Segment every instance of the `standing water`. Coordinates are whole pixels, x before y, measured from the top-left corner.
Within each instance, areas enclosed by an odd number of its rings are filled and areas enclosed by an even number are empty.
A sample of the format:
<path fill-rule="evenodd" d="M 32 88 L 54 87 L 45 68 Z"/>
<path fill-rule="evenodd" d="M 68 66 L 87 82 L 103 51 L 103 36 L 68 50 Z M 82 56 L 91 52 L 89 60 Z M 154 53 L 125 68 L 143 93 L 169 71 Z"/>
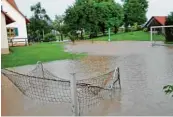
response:
<path fill-rule="evenodd" d="M 89 56 L 82 59 L 78 62 L 70 60 L 56 61 L 43 64 L 46 68 L 54 74 L 62 78 L 68 79 L 72 78 L 71 77 L 70 73 L 76 72 L 77 80 L 91 78 L 100 75 L 114 69 L 119 66 L 120 72 L 122 90 L 117 89 L 114 93 L 114 98 L 111 100 L 105 100 L 101 101 L 100 106 L 94 108 L 88 113 L 85 115 L 98 115 L 103 116 L 124 115 L 122 116 L 131 115 L 173 115 L 173 98 L 170 96 L 165 94 L 163 90 L 163 86 L 173 83 L 173 48 L 169 47 L 159 46 L 151 47 L 149 42 L 111 42 L 97 43 L 78 43 L 75 45 L 66 45 L 67 50 L 73 50 L 73 52 L 87 52 Z M 71 113 L 68 113 L 69 110 L 63 106 L 58 107 L 54 105 L 49 104 L 39 105 L 32 101 L 28 101 L 28 99 L 24 99 L 24 105 L 25 109 L 23 113 L 18 115 L 71 115 Z M 26 73 L 35 67 L 32 64 L 27 66 L 17 67 L 13 69 L 19 72 Z"/>

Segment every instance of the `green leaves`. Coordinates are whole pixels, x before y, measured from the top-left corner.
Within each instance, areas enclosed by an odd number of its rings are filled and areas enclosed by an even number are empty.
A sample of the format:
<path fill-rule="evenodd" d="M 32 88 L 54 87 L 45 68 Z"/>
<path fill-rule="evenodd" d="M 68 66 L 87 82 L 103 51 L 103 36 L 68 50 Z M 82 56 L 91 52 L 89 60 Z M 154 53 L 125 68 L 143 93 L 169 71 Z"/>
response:
<path fill-rule="evenodd" d="M 33 12 L 33 16 L 30 18 L 30 22 L 31 23 L 27 24 L 27 28 L 29 40 L 29 41 L 33 40 L 31 41 L 41 41 L 42 38 L 43 40 L 43 31 L 44 33 L 45 34 L 50 33 L 50 32 L 52 28 L 50 24 L 51 21 L 49 17 L 46 13 L 46 10 L 43 8 L 42 7 L 40 2 L 36 3 L 35 5 L 31 6 L 31 11 Z"/>
<path fill-rule="evenodd" d="M 172 94 L 172 98 L 173 96 L 173 85 L 167 85 L 163 87 L 164 90 L 166 94 Z"/>
<path fill-rule="evenodd" d="M 124 0 L 124 18 L 125 26 L 127 29 L 128 25 L 133 25 L 134 23 L 138 23 L 140 25 L 146 22 L 147 18 L 146 19 L 146 14 L 148 7 L 148 1 L 146 0 Z"/>
<path fill-rule="evenodd" d="M 66 14 L 64 19 L 66 24 L 69 25 L 70 29 L 73 30 L 80 30 L 81 28 L 90 33 L 90 34 L 95 33 L 97 36 L 97 32 L 101 31 L 100 30 L 104 33 L 105 30 L 109 27 L 119 27 L 123 20 L 123 11 L 122 7 L 118 4 L 113 1 L 115 0 L 79 0 L 74 4 L 75 5 L 70 7 L 66 10 Z"/>

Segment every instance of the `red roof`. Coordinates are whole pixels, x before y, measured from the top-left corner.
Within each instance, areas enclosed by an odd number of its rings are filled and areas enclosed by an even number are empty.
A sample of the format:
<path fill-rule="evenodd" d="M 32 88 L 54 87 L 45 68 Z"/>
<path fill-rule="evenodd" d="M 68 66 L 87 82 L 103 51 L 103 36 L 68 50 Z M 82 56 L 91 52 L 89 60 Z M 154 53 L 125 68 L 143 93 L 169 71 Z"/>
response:
<path fill-rule="evenodd" d="M 166 20 L 166 16 L 154 16 L 154 17 L 160 24 L 165 25 Z"/>
<path fill-rule="evenodd" d="M 19 10 L 14 0 L 7 0 L 10 5 L 13 6 L 14 10 L 15 8 L 25 19 L 27 24 L 28 23 L 30 22 L 29 19 L 26 18 Z"/>
<path fill-rule="evenodd" d="M 1 11 L 5 16 L 6 24 L 9 24 L 15 22 L 10 16 L 3 11 L 1 9 Z"/>

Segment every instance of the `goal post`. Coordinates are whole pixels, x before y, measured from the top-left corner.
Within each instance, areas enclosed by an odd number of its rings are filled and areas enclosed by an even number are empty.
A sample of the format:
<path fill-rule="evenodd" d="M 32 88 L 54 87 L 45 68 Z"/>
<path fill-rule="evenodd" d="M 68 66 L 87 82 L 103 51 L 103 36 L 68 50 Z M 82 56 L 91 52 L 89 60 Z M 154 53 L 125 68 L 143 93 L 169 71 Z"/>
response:
<path fill-rule="evenodd" d="M 152 46 L 153 46 L 156 41 L 164 41 L 165 37 L 165 29 L 168 28 L 173 28 L 173 25 L 169 25 L 167 26 L 151 26 L 150 29 L 150 39 Z"/>

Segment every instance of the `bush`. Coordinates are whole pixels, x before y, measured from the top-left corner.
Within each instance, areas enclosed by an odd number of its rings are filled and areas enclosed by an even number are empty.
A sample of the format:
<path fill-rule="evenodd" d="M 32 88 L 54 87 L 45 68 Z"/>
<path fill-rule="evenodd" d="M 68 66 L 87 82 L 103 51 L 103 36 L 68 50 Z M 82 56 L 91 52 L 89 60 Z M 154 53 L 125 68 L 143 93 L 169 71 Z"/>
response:
<path fill-rule="evenodd" d="M 118 28 L 116 27 L 114 27 L 114 30 L 113 30 L 115 34 L 118 33 Z"/>
<path fill-rule="evenodd" d="M 132 31 L 137 31 L 138 27 L 138 23 L 134 23 L 132 27 L 131 28 Z"/>
<path fill-rule="evenodd" d="M 146 32 L 149 30 L 146 28 L 144 28 L 143 31 Z"/>
<path fill-rule="evenodd" d="M 69 38 L 73 43 L 74 44 L 77 37 L 77 34 L 74 32 L 69 32 L 67 35 Z"/>
<path fill-rule="evenodd" d="M 45 35 L 43 41 L 44 42 L 56 41 L 56 36 L 54 34 L 50 33 L 49 33 Z"/>
<path fill-rule="evenodd" d="M 166 42 L 173 42 L 173 27 L 169 28 L 165 28 L 165 30 Z M 168 25 L 173 25 L 173 12 L 167 17 L 165 25 L 170 26 Z"/>
<path fill-rule="evenodd" d="M 97 33 L 95 32 L 91 32 L 91 34 L 89 36 L 90 39 L 93 38 L 97 37 Z"/>
<path fill-rule="evenodd" d="M 139 24 L 138 26 L 138 23 L 134 23 L 134 24 L 131 28 L 132 31 L 137 31 L 142 30 L 142 28 Z"/>

